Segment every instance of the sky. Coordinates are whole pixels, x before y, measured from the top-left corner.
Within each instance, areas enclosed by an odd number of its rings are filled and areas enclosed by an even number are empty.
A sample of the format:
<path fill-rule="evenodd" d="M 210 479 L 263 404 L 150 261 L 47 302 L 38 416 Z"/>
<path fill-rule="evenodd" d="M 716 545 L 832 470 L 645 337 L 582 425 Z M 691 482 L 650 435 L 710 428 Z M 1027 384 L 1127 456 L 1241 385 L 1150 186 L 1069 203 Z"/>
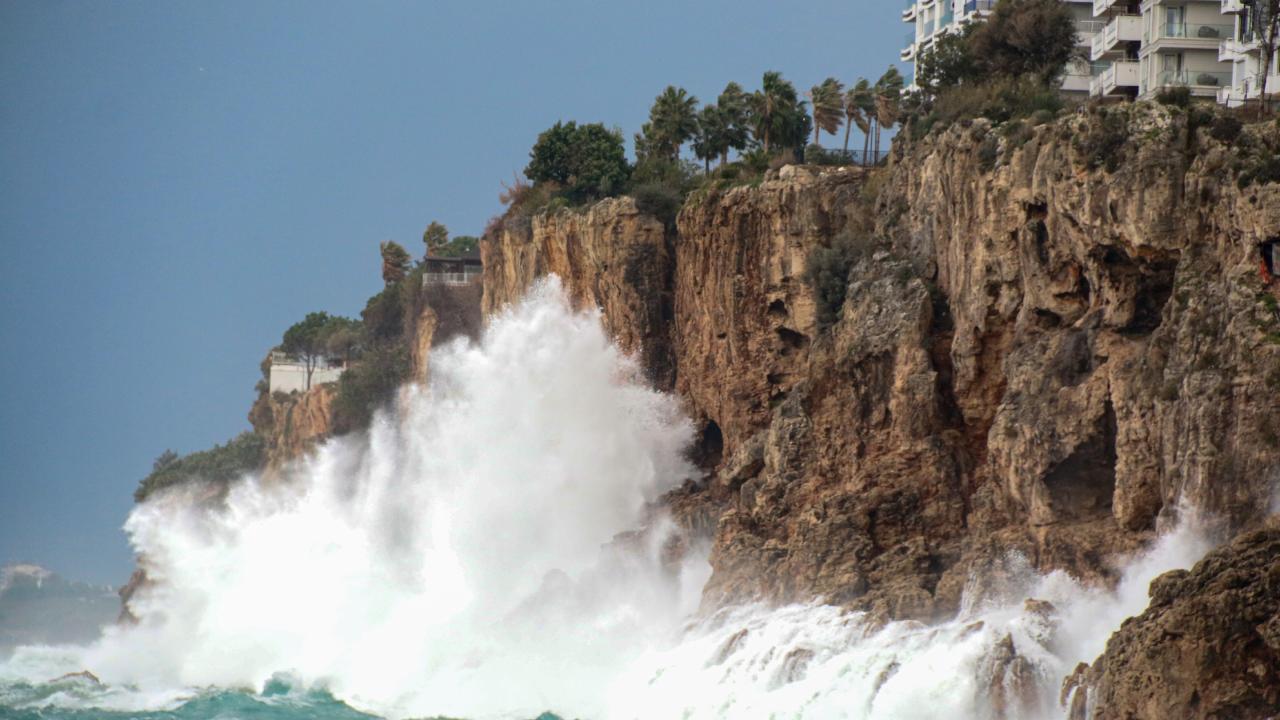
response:
<path fill-rule="evenodd" d="M 355 316 L 380 286 L 378 242 L 393 238 L 418 255 L 424 226 L 439 219 L 455 234 L 477 234 L 500 209 L 498 193 L 524 166 L 536 135 L 560 119 L 618 126 L 629 139 L 646 118 L 652 99 L 670 83 L 710 100 L 732 79 L 752 91 L 766 70 L 779 70 L 802 90 L 833 74 L 845 82 L 877 77 L 896 59 L 908 28 L 900 19 L 901 3 L 867 0 L 650 0 L 640 3 L 595 0 L 362 2 L 9 0 L 0 4 L 0 473 L 0 564 L 32 561 L 76 580 L 116 584 L 126 581 L 134 560 L 121 527 L 132 505 L 132 492 L 160 452 L 201 450 L 245 431 L 260 360 L 288 326 L 313 310 Z"/>

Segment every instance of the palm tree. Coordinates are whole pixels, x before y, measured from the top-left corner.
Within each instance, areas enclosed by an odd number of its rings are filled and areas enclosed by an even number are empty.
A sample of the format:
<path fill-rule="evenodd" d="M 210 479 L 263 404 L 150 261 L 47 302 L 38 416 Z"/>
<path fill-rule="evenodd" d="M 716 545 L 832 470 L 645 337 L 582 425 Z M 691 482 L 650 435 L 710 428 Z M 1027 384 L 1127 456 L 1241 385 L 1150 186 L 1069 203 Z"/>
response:
<path fill-rule="evenodd" d="M 808 94 L 812 104 L 812 113 L 814 129 L 814 145 L 820 144 L 820 133 L 824 131 L 834 135 L 843 123 L 843 103 L 842 98 L 843 84 L 833 77 L 829 77 L 820 84 L 813 86 Z"/>
<path fill-rule="evenodd" d="M 704 161 L 704 171 L 710 173 L 710 159 L 723 157 L 728 151 L 727 132 L 724 115 L 715 104 L 704 106 L 697 116 L 697 129 L 693 138 L 692 148 L 696 157 Z"/>
<path fill-rule="evenodd" d="M 874 89 L 875 101 L 874 119 L 876 124 L 875 135 L 875 151 L 877 156 L 880 150 L 880 128 L 885 127 L 891 127 L 897 122 L 900 112 L 900 102 L 904 81 L 899 71 L 891 65 L 882 77 L 877 81 Z"/>
<path fill-rule="evenodd" d="M 681 145 L 697 133 L 697 98 L 689 94 L 682 88 L 668 86 L 656 99 L 651 109 L 649 123 L 647 129 L 652 135 L 654 149 L 674 161 L 678 158 Z"/>
<path fill-rule="evenodd" d="M 728 150 L 735 150 L 740 152 L 746 148 L 749 140 L 750 106 L 750 98 L 736 82 L 729 82 L 717 99 L 717 105 L 724 125 L 725 141 L 722 147 L 721 164 L 728 163 Z"/>
<path fill-rule="evenodd" d="M 864 160 L 866 156 L 870 127 L 870 118 L 874 108 L 874 101 L 870 83 L 864 78 L 859 78 L 858 82 L 844 95 L 844 110 L 846 118 L 846 129 L 844 143 L 844 150 L 847 155 L 850 133 L 852 128 L 855 123 L 864 136 Z"/>
<path fill-rule="evenodd" d="M 772 142 L 784 143 L 791 147 L 802 145 L 808 133 L 808 117 L 804 110 L 804 102 L 799 100 L 794 86 L 774 70 L 764 73 L 761 89 L 751 96 L 753 134 L 766 153 L 770 152 Z"/>

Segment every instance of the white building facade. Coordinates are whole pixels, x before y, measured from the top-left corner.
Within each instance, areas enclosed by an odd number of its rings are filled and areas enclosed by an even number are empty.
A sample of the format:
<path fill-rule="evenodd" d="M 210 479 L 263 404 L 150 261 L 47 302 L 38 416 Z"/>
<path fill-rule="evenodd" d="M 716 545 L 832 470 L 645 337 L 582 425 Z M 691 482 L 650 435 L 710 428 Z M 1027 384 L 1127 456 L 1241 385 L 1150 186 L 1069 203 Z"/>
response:
<path fill-rule="evenodd" d="M 1246 97 L 1256 98 L 1259 92 L 1258 69 L 1262 62 L 1256 34 L 1249 24 L 1247 0 L 1064 0 L 1075 19 L 1082 58 L 1069 64 L 1062 77 L 1062 90 L 1069 94 L 1151 99 L 1164 89 L 1181 86 L 1189 88 L 1193 96 L 1214 99 L 1229 105 L 1239 105 Z M 991 13 L 997 0 L 908 0 L 902 12 L 903 21 L 912 24 L 900 59 L 911 64 L 908 87 L 915 90 L 915 62 L 943 33 L 952 32 Z M 1268 90 L 1280 92 L 1280 58 L 1269 58 Z"/>
<path fill-rule="evenodd" d="M 1232 35 L 1219 44 L 1219 59 L 1231 65 L 1231 85 L 1218 90 L 1217 101 L 1232 107 L 1239 106 L 1247 99 L 1257 99 L 1263 90 L 1260 69 L 1263 65 L 1258 29 L 1253 27 L 1248 7 L 1240 0 L 1221 0 L 1221 13 L 1233 27 Z M 1271 94 L 1280 93 L 1280 52 L 1274 52 L 1267 64 L 1266 91 Z"/>
<path fill-rule="evenodd" d="M 308 389 L 306 364 L 301 360 L 277 351 L 272 353 L 269 377 L 269 392 L 303 392 Z M 315 387 L 325 383 L 336 382 L 345 370 L 345 366 L 339 361 L 332 361 L 321 358 L 317 360 L 311 372 L 310 387 Z"/>
<path fill-rule="evenodd" d="M 945 33 L 959 31 L 967 24 L 987 17 L 996 5 L 996 0 L 907 0 L 902 13 L 903 22 L 912 24 L 912 29 L 903 40 L 905 45 L 900 55 L 901 60 L 910 63 L 907 87 L 912 90 L 917 89 L 915 63 L 920 54 L 932 46 L 935 41 Z M 1092 0 L 1064 0 L 1070 7 L 1079 34 L 1078 43 L 1086 55 L 1094 36 L 1102 29 L 1105 23 L 1094 18 L 1092 11 Z M 1093 66 L 1097 64 L 1082 60 L 1069 64 L 1063 77 L 1062 91 L 1084 95 L 1090 91 L 1090 79 L 1100 71 Z"/>

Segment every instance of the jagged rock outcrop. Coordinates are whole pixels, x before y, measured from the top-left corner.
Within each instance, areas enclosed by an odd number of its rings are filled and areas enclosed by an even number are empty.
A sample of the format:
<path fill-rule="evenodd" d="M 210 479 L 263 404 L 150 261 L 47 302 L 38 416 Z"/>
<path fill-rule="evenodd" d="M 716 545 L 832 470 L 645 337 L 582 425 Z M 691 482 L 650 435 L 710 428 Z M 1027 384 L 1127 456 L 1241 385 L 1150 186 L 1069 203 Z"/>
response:
<path fill-rule="evenodd" d="M 255 432 L 266 440 L 266 461 L 264 472 L 272 474 L 280 470 L 285 463 L 302 455 L 330 436 L 333 425 L 333 403 L 337 390 L 332 384 L 316 385 L 306 392 L 287 394 L 262 393 L 250 411 L 249 418 Z"/>
<path fill-rule="evenodd" d="M 1268 528 L 1244 534 L 1230 544 L 1211 553 L 1189 571 L 1177 570 L 1158 577 L 1150 586 L 1151 604 L 1143 614 L 1127 620 L 1108 642 L 1104 653 L 1089 667 L 1078 670 L 1069 687 L 1072 720 L 1142 720 L 1230 718 L 1237 720 L 1273 718 L 1280 710 L 1280 522 Z"/>
<path fill-rule="evenodd" d="M 694 455 L 708 471 L 708 481 L 670 496 L 678 514 L 716 525 L 708 605 L 759 597 L 777 602 L 822 597 L 886 617 L 929 618 L 954 613 L 967 577 L 1017 550 L 1039 569 L 1062 569 L 1101 583 L 1114 577 L 1113 556 L 1148 543 L 1159 523 L 1174 518 L 1180 498 L 1240 529 L 1258 521 L 1280 473 L 1280 322 L 1258 269 L 1258 245 L 1280 236 L 1280 185 L 1235 183 L 1243 155 L 1280 144 L 1273 126 L 1251 126 L 1232 147 L 1188 127 L 1187 111 L 1138 103 L 1106 111 L 1126 114 L 1118 126 L 1089 111 L 1013 134 L 975 120 L 897 148 L 888 170 L 785 167 L 757 185 L 697 196 L 681 212 L 674 237 L 624 199 L 498 228 L 484 239 L 486 313 L 512 300 L 538 276 L 557 272 L 579 304 L 600 306 L 609 332 L 648 359 L 670 357 L 672 384 L 703 429 Z M 845 302 L 831 328 L 818 328 L 815 294 L 803 274 L 812 251 L 834 244 L 851 253 Z M 1112 170 L 1092 164 L 1089 143 L 1104 130 L 1129 138 Z M 654 260 L 636 269 L 625 269 L 639 247 Z"/>

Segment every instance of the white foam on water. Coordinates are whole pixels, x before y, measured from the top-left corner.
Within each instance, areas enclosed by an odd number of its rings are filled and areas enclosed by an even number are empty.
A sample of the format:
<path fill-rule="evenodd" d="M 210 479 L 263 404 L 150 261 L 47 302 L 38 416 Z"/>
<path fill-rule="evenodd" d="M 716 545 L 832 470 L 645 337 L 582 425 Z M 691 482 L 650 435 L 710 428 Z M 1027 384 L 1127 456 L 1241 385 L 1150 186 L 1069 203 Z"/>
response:
<path fill-rule="evenodd" d="M 1185 512 L 1178 526 L 1128 563 L 1116 590 L 1088 589 L 1061 571 L 1042 576 L 1024 569 L 1000 598 L 967 604 L 956 619 L 932 626 L 914 622 L 873 623 L 865 614 L 845 612 L 827 605 L 796 605 L 780 608 L 751 607 L 726 609 L 692 628 L 680 644 L 646 653 L 611 689 L 610 719 L 677 717 L 692 720 L 704 718 L 845 718 L 903 720 L 939 718 L 1061 718 L 1065 713 L 1058 700 L 1063 678 L 1080 662 L 1092 662 L 1104 649 L 1106 640 L 1125 618 L 1141 613 L 1147 605 L 1149 581 L 1169 570 L 1189 566 L 1211 548 L 1203 525 L 1192 512 Z M 1026 603 L 1027 598 L 1050 602 L 1054 610 Z M 1010 663 L 1009 644 L 1019 660 Z"/>
<path fill-rule="evenodd" d="M 0 683 L 44 683 L 67 672 L 89 669 L 104 681 L 40 690 L 18 704 L 131 710 L 171 708 L 209 687 L 260 689 L 279 672 L 302 684 L 321 684 L 352 706 L 395 717 L 531 718 L 545 710 L 580 718 L 983 718 L 993 716 L 992 686 L 1016 693 L 1031 676 L 1034 692 L 1006 717 L 1061 717 L 1055 698 L 1063 676 L 1079 662 L 1092 660 L 1121 620 L 1145 608 L 1147 582 L 1164 570 L 1189 565 L 1209 547 L 1197 523 L 1187 520 L 1129 565 L 1116 592 L 1087 589 L 1060 572 L 1041 577 L 1025 569 L 1001 598 L 966 602 L 959 618 L 932 627 L 905 621 L 876 626 L 865 616 L 822 605 L 729 608 L 700 620 L 693 615 L 709 572 L 706 547 L 694 546 L 676 564 L 661 558 L 672 528 L 646 506 L 693 473 L 683 456 L 693 431 L 674 398 L 648 389 L 634 363 L 609 343 L 596 313 L 572 312 L 556 279 L 537 285 L 525 301 L 493 320 L 479 344 L 455 343 L 432 353 L 430 386 L 406 388 L 395 412 L 379 415 L 368 435 L 330 442 L 274 483 L 250 477 L 234 485 L 218 510 L 190 494 L 165 493 L 135 508 L 125 526 L 153 581 L 134 594 L 129 607 L 140 623 L 110 629 L 99 642 L 84 648 L 22 648 L 0 668 Z M 649 532 L 630 542 L 610 544 L 617 535 L 648 523 Z M 1022 602 L 1029 596 L 1053 603 L 1054 613 L 1029 611 Z M 1007 662 L 1009 643 L 1019 659 L 1020 675 Z"/>

